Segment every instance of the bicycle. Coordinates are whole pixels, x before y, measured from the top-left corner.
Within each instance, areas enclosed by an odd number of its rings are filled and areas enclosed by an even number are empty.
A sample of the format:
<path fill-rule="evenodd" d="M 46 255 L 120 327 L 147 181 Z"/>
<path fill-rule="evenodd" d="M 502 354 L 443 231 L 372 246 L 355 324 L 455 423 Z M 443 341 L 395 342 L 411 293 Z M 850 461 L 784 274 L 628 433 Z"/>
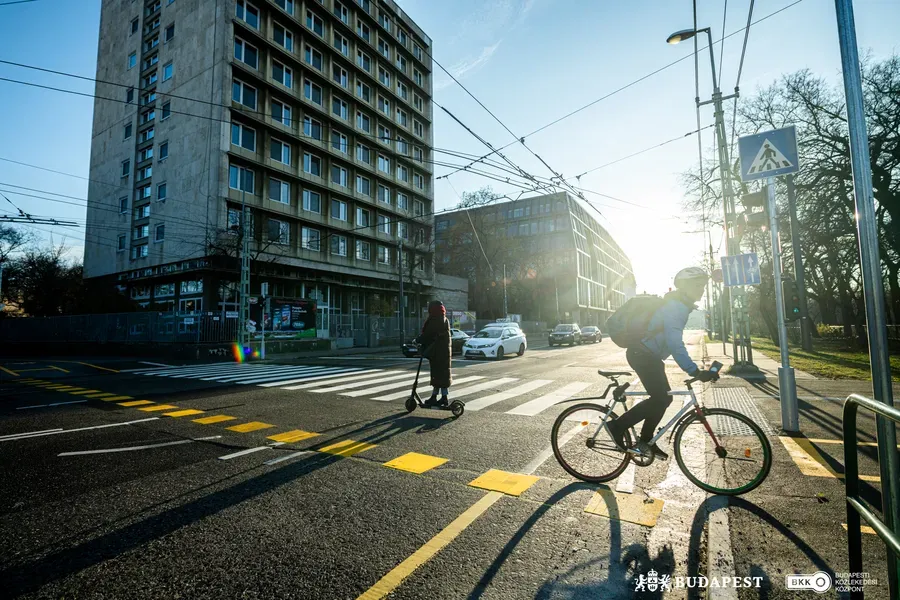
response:
<path fill-rule="evenodd" d="M 722 408 L 706 408 L 698 400 L 691 385 L 699 380 L 692 378 L 685 381 L 686 391 L 671 390 L 670 395 L 691 397 L 672 419 L 667 422 L 647 444 L 652 447 L 670 428 L 669 440 L 674 435 L 674 453 L 678 466 L 690 481 L 705 491 L 725 495 L 741 495 L 758 487 L 768 475 L 772 464 L 772 448 L 765 434 L 755 422 L 739 412 Z M 618 448 L 612 438 L 606 423 L 618 418 L 613 409 L 616 403 L 625 403 L 627 397 L 646 395 L 639 392 L 626 392 L 631 383 L 620 384 L 616 378 L 631 375 L 628 371 L 599 371 L 598 374 L 612 381 L 601 396 L 564 401 L 606 400 L 611 390 L 613 395 L 605 405 L 587 402 L 569 407 L 558 416 L 551 431 L 551 445 L 557 461 L 572 476 L 590 483 L 600 483 L 617 478 L 631 462 L 640 467 L 650 466 L 656 458 L 651 448 L 648 454 L 635 454 Z M 632 451 L 632 439 L 639 439 L 633 427 L 625 431 L 625 444 Z M 571 429 L 560 432 L 567 421 L 576 423 Z M 716 372 L 722 365 L 716 362 L 709 369 Z"/>

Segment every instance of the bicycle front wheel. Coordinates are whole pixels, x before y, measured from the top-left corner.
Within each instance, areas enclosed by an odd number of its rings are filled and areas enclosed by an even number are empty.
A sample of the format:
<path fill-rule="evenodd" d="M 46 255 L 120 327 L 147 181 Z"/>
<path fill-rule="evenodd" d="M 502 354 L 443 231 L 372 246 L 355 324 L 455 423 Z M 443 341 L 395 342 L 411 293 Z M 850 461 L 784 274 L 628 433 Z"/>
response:
<path fill-rule="evenodd" d="M 624 471 L 630 459 L 629 455 L 617 448 L 606 426 L 600 427 L 608 407 L 587 403 L 570 406 L 559 415 L 554 423 L 551 434 L 551 443 L 554 454 L 560 465 L 571 475 L 586 482 L 595 483 L 608 481 L 617 477 Z M 631 446 L 630 435 L 626 430 L 625 439 L 626 445 Z M 610 413 L 607 422 L 617 419 L 615 413 Z"/>
<path fill-rule="evenodd" d="M 675 434 L 674 443 L 674 452 L 678 465 L 690 481 L 705 491 L 725 495 L 738 495 L 746 493 L 758 487 L 770 472 L 772 461 L 772 451 L 770 443 L 761 428 L 752 420 L 740 413 L 729 409 L 714 408 L 703 410 L 702 415 L 693 414 L 682 422 Z"/>

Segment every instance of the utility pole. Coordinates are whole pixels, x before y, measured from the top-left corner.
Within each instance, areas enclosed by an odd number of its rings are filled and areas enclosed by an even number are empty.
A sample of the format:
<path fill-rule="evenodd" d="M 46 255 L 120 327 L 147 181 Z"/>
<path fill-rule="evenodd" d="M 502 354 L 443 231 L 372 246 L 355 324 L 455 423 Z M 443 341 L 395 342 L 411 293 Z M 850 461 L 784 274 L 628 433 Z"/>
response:
<path fill-rule="evenodd" d="M 0 311 L 5 310 L 5 305 L 3 302 L 2 290 L 3 276 L 3 272 L 4 268 L 2 262 L 0 262 Z"/>
<path fill-rule="evenodd" d="M 507 294 L 506 271 L 506 266 L 504 263 L 503 268 L 503 309 L 504 317 L 508 319 L 508 303 Z"/>
<path fill-rule="evenodd" d="M 245 204 L 244 173 L 241 171 L 241 204 L 242 208 L 241 217 L 241 268 L 239 292 L 240 303 L 239 318 L 239 337 L 242 354 L 247 344 L 247 325 L 249 321 L 250 268 L 249 244 L 250 238 L 249 222 L 250 218 L 250 209 Z"/>
<path fill-rule="evenodd" d="M 401 238 L 398 242 L 398 263 L 399 285 L 399 299 L 398 301 L 400 321 L 399 328 L 400 328 L 401 346 L 406 342 L 405 323 L 404 298 L 403 256 L 403 244 Z"/>
<path fill-rule="evenodd" d="M 265 324 L 267 314 L 271 322 L 272 318 L 271 313 L 271 306 L 268 286 L 268 282 L 261 283 L 261 294 L 264 299 L 264 303 L 261 309 L 261 346 L 260 355 L 262 360 L 265 360 L 266 356 L 265 344 L 266 330 Z"/>
<path fill-rule="evenodd" d="M 799 225 L 797 216 L 793 175 L 789 173 L 786 177 L 791 228 L 791 232 L 796 281 L 801 304 L 800 308 L 801 312 L 800 324 L 801 332 L 801 341 L 803 349 L 807 351 L 813 351 L 811 331 L 812 324 L 809 318 L 808 309 L 805 292 L 805 270 L 803 262 L 799 232 Z"/>

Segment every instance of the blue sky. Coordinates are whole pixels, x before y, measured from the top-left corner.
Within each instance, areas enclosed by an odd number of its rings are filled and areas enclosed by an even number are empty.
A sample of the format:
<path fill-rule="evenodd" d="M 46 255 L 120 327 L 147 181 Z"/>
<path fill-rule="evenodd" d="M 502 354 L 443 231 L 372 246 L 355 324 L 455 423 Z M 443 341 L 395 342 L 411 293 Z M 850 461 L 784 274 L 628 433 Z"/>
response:
<path fill-rule="evenodd" d="M 691 0 L 453 0 L 400 0 L 400 5 L 434 40 L 434 57 L 520 137 L 693 51 L 692 41 L 671 47 L 664 42 L 670 32 L 692 26 Z M 647 207 L 639 208 L 598 196 L 586 195 L 603 214 L 602 221 L 633 261 L 640 291 L 665 292 L 675 271 L 700 261 L 703 240 L 694 224 L 681 222 L 679 174 L 697 162 L 696 138 L 687 138 L 585 176 L 581 186 Z M 528 146 L 564 175 L 569 177 L 695 129 L 693 59 L 688 59 L 527 139 Z M 0 81 L 0 156 L 86 177 L 89 163 L 92 100 Z M 95 73 L 100 2 L 93 0 L 41 0 L 0 8 L 0 58 L 90 76 Z M 832 0 L 805 0 L 752 28 L 740 88 L 745 96 L 774 81 L 781 74 L 807 68 L 840 84 L 840 59 Z M 855 9 L 859 44 L 878 60 L 900 50 L 900 3 L 895 0 L 856 0 Z M 436 67 L 434 99 L 496 147 L 509 143 L 513 137 Z M 0 184 L 24 186 L 85 199 L 88 182 L 0 161 Z M 435 147 L 481 155 L 486 148 L 436 107 Z M 472 191 L 488 183 L 503 194 L 513 189 L 464 172 L 435 183 L 436 209 L 448 208 L 458 201 L 454 191 Z M 16 205 L 33 214 L 84 221 L 84 208 L 6 193 Z M 0 65 L 0 76 L 92 93 L 93 84 Z M 722 87 L 728 94 L 734 86 L 743 34 L 725 40 Z M 722 35 L 723 0 L 698 0 L 698 24 L 711 26 L 717 40 Z M 517 143 L 503 153 L 534 175 L 549 176 L 549 171 Z M 749 0 L 730 0 L 725 29 L 729 34 L 745 25 Z M 80 255 L 83 233 L 43 227 L 39 235 L 72 245 L 72 256 Z M 754 21 L 789 4 L 794 0 L 756 0 Z M 709 60 L 703 55 L 700 64 L 701 97 L 710 96 Z M 13 207 L 0 197 L 0 214 L 14 213 Z M 700 118 L 705 126 L 713 121 L 708 106 Z M 711 134 L 704 134 L 705 153 L 711 152 Z M 714 246 L 722 234 L 714 231 Z"/>

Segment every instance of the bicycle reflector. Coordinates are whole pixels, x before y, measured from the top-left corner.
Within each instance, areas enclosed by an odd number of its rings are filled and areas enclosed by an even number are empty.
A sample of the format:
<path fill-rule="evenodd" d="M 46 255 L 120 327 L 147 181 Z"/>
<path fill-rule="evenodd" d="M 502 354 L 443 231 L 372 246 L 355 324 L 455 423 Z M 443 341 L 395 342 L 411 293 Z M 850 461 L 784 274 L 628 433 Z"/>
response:
<path fill-rule="evenodd" d="M 750 458 L 751 456 L 751 450 L 750 448 L 746 448 L 744 452 L 744 454 L 746 458 Z"/>

